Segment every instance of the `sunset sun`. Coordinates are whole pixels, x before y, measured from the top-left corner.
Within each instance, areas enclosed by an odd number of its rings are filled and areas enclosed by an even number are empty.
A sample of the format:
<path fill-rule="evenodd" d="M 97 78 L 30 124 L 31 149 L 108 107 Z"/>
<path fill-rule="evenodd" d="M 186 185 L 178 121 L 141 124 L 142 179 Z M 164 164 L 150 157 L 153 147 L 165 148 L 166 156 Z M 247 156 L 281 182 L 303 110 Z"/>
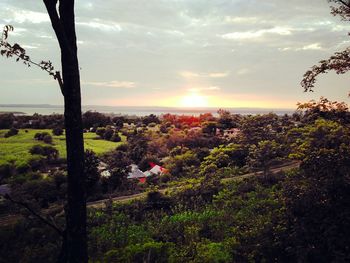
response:
<path fill-rule="evenodd" d="M 278 262 L 350 262 L 350 103 L 349 99 L 350 45 L 350 0 L 210 0 L 116 1 L 32 0 L 0 0 L 0 262 L 64 262 Z"/>
<path fill-rule="evenodd" d="M 206 96 L 203 96 L 196 93 L 193 93 L 186 95 L 180 99 L 180 103 L 179 103 L 181 107 L 207 107 L 209 106 L 208 99 Z"/>

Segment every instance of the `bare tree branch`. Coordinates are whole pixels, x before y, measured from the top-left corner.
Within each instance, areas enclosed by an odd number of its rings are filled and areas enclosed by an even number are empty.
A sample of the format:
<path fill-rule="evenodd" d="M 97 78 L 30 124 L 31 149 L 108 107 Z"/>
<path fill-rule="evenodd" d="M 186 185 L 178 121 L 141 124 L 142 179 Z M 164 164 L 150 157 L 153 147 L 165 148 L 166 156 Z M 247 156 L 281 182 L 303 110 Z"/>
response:
<path fill-rule="evenodd" d="M 55 225 L 57 224 L 54 224 L 45 219 L 45 218 L 37 213 L 27 204 L 23 202 L 19 201 L 13 200 L 10 195 L 6 194 L 5 197 L 7 199 L 13 203 L 23 207 L 28 210 L 28 211 L 42 222 L 50 227 L 56 231 L 60 236 L 64 237 L 64 232 Z"/>
<path fill-rule="evenodd" d="M 339 2 L 349 8 L 350 8 L 350 2 L 346 2 L 342 0 L 336 0 L 333 2 Z"/>
<path fill-rule="evenodd" d="M 343 74 L 350 70 L 350 48 L 348 48 L 341 52 L 337 52 L 332 56 L 329 59 L 320 61 L 319 64 L 314 66 L 304 74 L 303 78 L 301 82 L 301 86 L 303 87 L 305 92 L 309 91 L 313 91 L 317 76 L 321 74 L 327 73 L 332 70 L 339 74 Z"/>
<path fill-rule="evenodd" d="M 64 96 L 64 86 L 60 72 L 61 71 L 54 71 L 54 67 L 51 61 L 42 61 L 38 63 L 33 61 L 26 53 L 26 50 L 16 43 L 12 45 L 8 43 L 7 39 L 9 35 L 9 32 L 14 30 L 13 26 L 9 25 L 5 25 L 3 29 L 2 36 L 0 43 L 0 54 L 8 58 L 12 57 L 16 57 L 16 62 L 20 61 L 29 67 L 32 65 L 36 66 L 45 71 L 57 81 L 59 85 L 61 91 Z"/>

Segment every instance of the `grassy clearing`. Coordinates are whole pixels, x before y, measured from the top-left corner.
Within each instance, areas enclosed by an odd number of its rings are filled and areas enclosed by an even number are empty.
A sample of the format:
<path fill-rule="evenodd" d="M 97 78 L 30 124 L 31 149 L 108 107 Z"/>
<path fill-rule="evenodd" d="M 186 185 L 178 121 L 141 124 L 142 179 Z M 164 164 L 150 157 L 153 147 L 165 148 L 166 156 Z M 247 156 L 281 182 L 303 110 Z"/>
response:
<path fill-rule="evenodd" d="M 60 157 L 65 158 L 66 156 L 65 135 L 59 136 L 53 136 L 51 130 L 47 129 L 27 129 L 27 133 L 24 129 L 21 129 L 17 135 L 8 138 L 4 138 L 4 134 L 8 131 L 6 130 L 0 130 L 0 164 L 6 163 L 13 162 L 17 165 L 22 163 L 26 163 L 32 156 L 29 152 L 29 150 L 32 146 L 37 144 L 42 145 L 48 145 L 40 141 L 34 140 L 34 135 L 38 132 L 47 132 L 52 135 L 53 139 L 53 146 L 59 151 Z M 85 149 L 89 149 L 94 151 L 98 155 L 108 151 L 112 150 L 120 144 L 126 141 L 126 137 L 121 135 L 122 141 L 117 143 L 98 139 L 98 136 L 94 133 L 85 133 L 84 136 L 85 145 Z"/>

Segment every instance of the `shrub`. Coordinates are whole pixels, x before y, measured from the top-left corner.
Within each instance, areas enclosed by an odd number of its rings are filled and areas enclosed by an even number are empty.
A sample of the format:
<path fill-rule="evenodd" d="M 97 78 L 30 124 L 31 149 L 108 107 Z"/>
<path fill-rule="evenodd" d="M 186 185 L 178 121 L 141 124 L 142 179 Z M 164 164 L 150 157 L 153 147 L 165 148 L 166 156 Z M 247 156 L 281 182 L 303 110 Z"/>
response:
<path fill-rule="evenodd" d="M 163 263 L 168 262 L 167 258 L 169 257 L 170 252 L 173 247 L 172 243 L 167 243 L 152 241 L 141 244 L 131 244 L 122 249 L 114 249 L 107 252 L 104 257 L 105 262 L 156 262 Z"/>
<path fill-rule="evenodd" d="M 55 128 L 52 130 L 52 134 L 56 136 L 64 135 L 63 134 L 63 129 L 59 127 L 56 127 L 58 128 Z"/>
<path fill-rule="evenodd" d="M 171 175 L 167 174 L 162 174 L 164 175 L 160 176 L 160 180 L 162 183 L 166 183 L 170 181 L 171 181 L 172 177 L 171 179 Z"/>
<path fill-rule="evenodd" d="M 232 262 L 232 258 L 229 251 L 228 250 L 222 243 L 216 243 L 212 242 L 212 243 L 205 244 L 201 243 L 198 243 L 197 248 L 197 255 L 195 261 L 196 262 L 200 262 L 207 263 L 205 262 L 217 263 Z"/>
<path fill-rule="evenodd" d="M 52 160 L 57 160 L 59 156 L 59 153 L 57 149 L 51 146 L 47 146 L 35 145 L 28 151 L 32 154 L 36 154 L 39 155 L 46 156 L 47 160 L 51 161 Z"/>
<path fill-rule="evenodd" d="M 44 154 L 47 158 L 49 160 L 54 160 L 58 159 L 59 155 L 59 153 L 57 149 L 53 147 L 49 146 L 45 146 L 44 149 Z"/>
<path fill-rule="evenodd" d="M 43 141 L 45 136 L 49 135 L 49 133 L 47 132 L 40 132 L 42 133 L 39 132 L 34 135 L 34 139 L 38 140 Z"/>
<path fill-rule="evenodd" d="M 39 145 L 34 145 L 34 147 L 33 145 L 29 151 L 32 155 L 33 154 L 44 155 L 44 151 L 43 146 Z"/>
<path fill-rule="evenodd" d="M 98 169 L 99 163 L 100 162 L 98 158 L 95 153 L 91 150 L 86 150 L 84 156 L 84 173 L 86 177 L 86 183 L 88 194 L 89 194 L 94 191 L 93 190 L 100 178 L 100 173 Z"/>
<path fill-rule="evenodd" d="M 16 168 L 17 172 L 21 174 L 26 173 L 30 170 L 30 166 L 27 162 L 23 162 L 19 164 L 17 164 Z"/>
<path fill-rule="evenodd" d="M 116 133 L 111 137 L 110 141 L 115 142 L 120 142 L 121 141 L 121 137 L 117 134 L 119 133 Z"/>
<path fill-rule="evenodd" d="M 106 140 L 111 140 L 112 136 L 114 135 L 114 131 L 111 129 L 107 129 L 103 135 L 103 138 Z"/>
<path fill-rule="evenodd" d="M 64 172 L 60 170 L 57 170 L 53 172 L 52 177 L 54 182 L 57 189 L 61 189 L 62 187 L 66 185 L 67 181 L 67 177 L 65 173 Z"/>
<path fill-rule="evenodd" d="M 168 129 L 165 125 L 161 125 L 160 128 L 160 132 L 165 133 L 169 132 L 168 131 Z"/>
<path fill-rule="evenodd" d="M 33 156 L 29 161 L 28 163 L 32 170 L 32 171 L 36 171 L 38 170 L 45 165 L 45 161 L 42 156 Z"/>
<path fill-rule="evenodd" d="M 44 136 L 43 141 L 48 144 L 52 144 L 52 142 L 53 140 L 51 135 L 48 134 Z"/>
<path fill-rule="evenodd" d="M 14 168 L 12 164 L 8 163 L 3 163 L 1 164 L 0 165 L 0 180 L 7 178 L 13 175 L 14 173 Z"/>
<path fill-rule="evenodd" d="M 105 134 L 106 130 L 105 128 L 97 128 L 96 130 L 96 134 L 100 136 L 102 139 L 104 136 L 104 132 Z"/>
<path fill-rule="evenodd" d="M 117 152 L 118 151 L 126 152 L 128 149 L 128 145 L 124 143 L 119 145 L 116 147 Z"/>
<path fill-rule="evenodd" d="M 5 133 L 4 137 L 7 138 L 18 134 L 19 131 L 15 128 L 11 128 L 10 130 Z"/>

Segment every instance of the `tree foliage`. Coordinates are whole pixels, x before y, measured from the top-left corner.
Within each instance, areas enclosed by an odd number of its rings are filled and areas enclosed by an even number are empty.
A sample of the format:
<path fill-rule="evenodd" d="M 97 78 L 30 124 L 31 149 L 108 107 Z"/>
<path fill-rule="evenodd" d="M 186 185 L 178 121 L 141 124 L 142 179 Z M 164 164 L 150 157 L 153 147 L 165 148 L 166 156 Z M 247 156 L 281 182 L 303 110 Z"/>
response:
<path fill-rule="evenodd" d="M 313 91 L 316 82 L 316 78 L 321 74 L 327 73 L 330 71 L 334 71 L 338 74 L 343 74 L 350 70 L 350 48 L 346 48 L 344 51 L 337 52 L 328 59 L 320 61 L 318 65 L 315 65 L 309 70 L 305 73 L 301 82 L 301 85 L 304 89 L 304 91 Z M 339 16 L 345 21 L 350 21 L 350 0 L 328 0 L 331 4 L 331 13 L 335 16 Z"/>
<path fill-rule="evenodd" d="M 291 246 L 297 248 L 294 252 L 301 261 L 316 262 L 345 262 L 349 256 L 349 240 L 350 190 L 350 130 L 337 122 L 329 120 L 319 119 L 315 123 L 299 129 L 299 137 L 292 146 L 292 152 L 291 157 L 301 160 L 300 171 L 288 178 L 284 186 L 283 193 L 287 207 L 287 213 L 291 223 L 289 228 Z"/>
<path fill-rule="evenodd" d="M 252 145 L 249 150 L 249 154 L 247 158 L 247 162 L 250 168 L 255 171 L 262 169 L 263 169 L 264 173 L 265 176 L 269 170 L 269 169 L 274 163 L 278 163 L 279 159 L 283 156 L 283 153 L 282 146 L 277 143 L 277 142 L 273 140 L 271 141 L 261 141 L 256 145 Z"/>

